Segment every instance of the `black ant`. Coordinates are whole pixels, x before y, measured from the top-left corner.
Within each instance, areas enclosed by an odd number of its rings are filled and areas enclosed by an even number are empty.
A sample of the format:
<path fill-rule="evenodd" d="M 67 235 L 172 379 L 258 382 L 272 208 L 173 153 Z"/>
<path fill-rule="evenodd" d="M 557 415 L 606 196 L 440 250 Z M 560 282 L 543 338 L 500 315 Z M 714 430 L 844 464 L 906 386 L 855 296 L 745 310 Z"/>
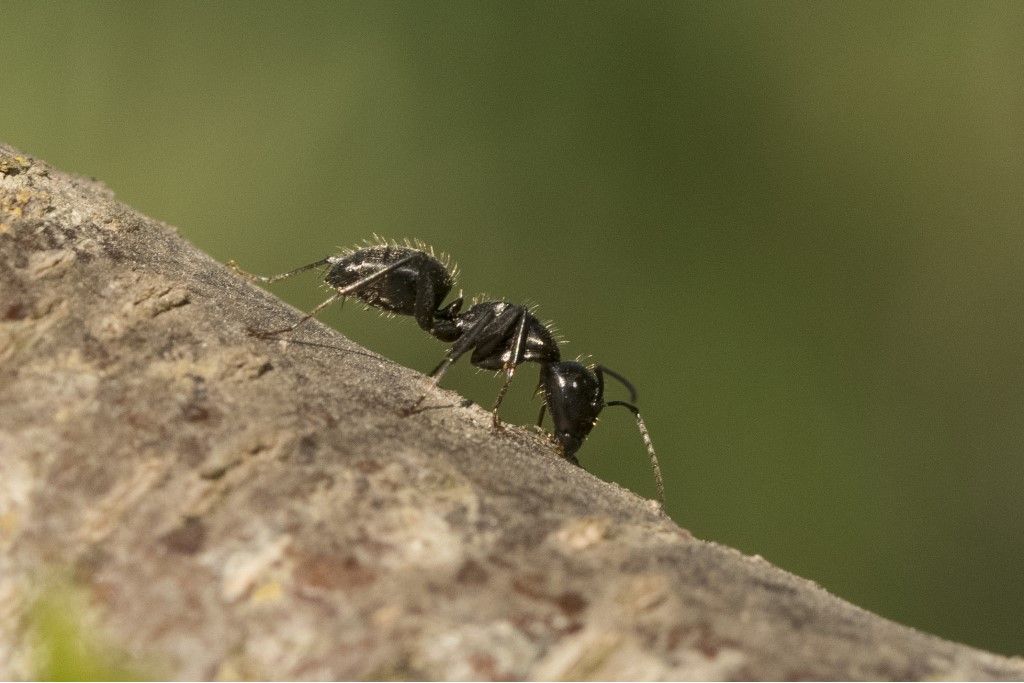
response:
<path fill-rule="evenodd" d="M 660 499 L 664 500 L 661 476 L 647 429 L 633 403 L 603 400 L 603 372 L 626 385 L 634 402 L 636 391 L 626 378 L 598 365 L 593 372 L 577 362 L 562 362 L 557 342 L 548 327 L 523 306 L 503 301 L 488 301 L 475 304 L 463 312 L 463 295 L 442 307 L 442 303 L 454 286 L 454 276 L 439 257 L 417 246 L 382 243 L 363 247 L 338 256 L 332 256 L 275 276 L 262 276 L 244 272 L 231 260 L 227 265 L 248 279 L 270 284 L 318 267 L 327 266 L 324 280 L 336 292 L 291 326 L 257 333 L 265 337 L 293 331 L 331 304 L 350 296 L 385 312 L 413 316 L 420 328 L 442 341 L 452 343 L 451 349 L 429 375 L 437 385 L 450 366 L 466 353 L 471 352 L 470 363 L 478 368 L 505 371 L 505 379 L 492 410 L 494 428 L 501 428 L 498 411 L 518 365 L 524 362 L 539 362 L 546 407 L 551 410 L 555 426 L 555 438 L 565 458 L 578 465 L 575 454 L 595 424 L 598 415 L 605 406 L 623 405 L 634 413 L 653 466 Z M 404 412 L 414 414 L 425 394 Z"/>

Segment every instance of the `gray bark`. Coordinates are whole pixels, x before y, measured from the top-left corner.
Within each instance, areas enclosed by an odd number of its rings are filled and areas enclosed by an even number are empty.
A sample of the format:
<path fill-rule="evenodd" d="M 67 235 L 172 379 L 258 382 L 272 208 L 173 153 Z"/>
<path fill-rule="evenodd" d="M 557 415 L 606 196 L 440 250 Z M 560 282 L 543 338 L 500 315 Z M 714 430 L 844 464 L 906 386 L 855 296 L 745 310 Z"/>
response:
<path fill-rule="evenodd" d="M 86 622 L 148 673 L 175 678 L 384 678 L 823 679 L 1024 678 L 1024 663 L 941 640 L 868 613 L 756 557 L 692 537 L 648 501 L 566 463 L 540 434 L 516 426 L 496 435 L 485 410 L 462 406 L 453 392 L 430 390 L 428 403 L 454 406 L 403 417 L 399 411 L 430 387 L 425 377 L 355 345 L 338 332 L 313 322 L 289 344 L 255 338 L 246 331 L 293 322 L 297 311 L 233 274 L 163 225 L 117 202 L 101 183 L 66 174 L 0 144 L 0 678 L 32 676 L 29 613 L 49 571 L 64 570 L 87 597 Z"/>

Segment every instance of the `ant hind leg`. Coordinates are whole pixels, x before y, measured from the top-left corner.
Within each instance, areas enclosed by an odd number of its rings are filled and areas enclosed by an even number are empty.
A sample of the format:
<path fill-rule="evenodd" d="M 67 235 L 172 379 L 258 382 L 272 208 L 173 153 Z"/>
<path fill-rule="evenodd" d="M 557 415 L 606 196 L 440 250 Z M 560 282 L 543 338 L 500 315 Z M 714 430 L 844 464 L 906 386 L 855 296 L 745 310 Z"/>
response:
<path fill-rule="evenodd" d="M 287 272 L 271 276 L 266 276 L 250 273 L 240 268 L 234 260 L 230 260 L 225 264 L 239 275 L 253 282 L 271 283 L 286 279 L 297 274 L 328 264 L 332 257 L 328 257 L 312 263 L 305 265 Z"/>
<path fill-rule="evenodd" d="M 341 294 L 336 293 L 318 305 L 293 325 L 275 330 L 260 330 L 262 331 L 251 330 L 255 335 L 261 337 L 269 337 L 288 332 L 292 332 L 303 324 L 312 319 L 321 311 L 342 297 Z"/>

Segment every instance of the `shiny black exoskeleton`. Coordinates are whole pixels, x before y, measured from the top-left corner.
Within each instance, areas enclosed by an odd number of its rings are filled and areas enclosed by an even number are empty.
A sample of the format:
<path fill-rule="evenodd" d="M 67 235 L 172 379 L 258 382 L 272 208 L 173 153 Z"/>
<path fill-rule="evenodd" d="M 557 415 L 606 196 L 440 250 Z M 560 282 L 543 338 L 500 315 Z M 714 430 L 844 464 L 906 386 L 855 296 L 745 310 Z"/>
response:
<path fill-rule="evenodd" d="M 262 337 L 293 331 L 332 303 L 350 296 L 385 312 L 413 316 L 421 328 L 434 335 L 434 320 L 451 320 L 462 307 L 463 300 L 461 296 L 442 309 L 441 305 L 454 286 L 454 278 L 446 264 L 432 254 L 418 248 L 383 243 L 364 247 L 339 256 L 331 256 L 284 273 L 272 276 L 256 275 L 243 271 L 232 261 L 227 262 L 235 271 L 252 280 L 269 284 L 315 268 L 327 266 L 324 281 L 336 292 L 294 324 L 285 328 L 260 332 Z"/>
<path fill-rule="evenodd" d="M 439 336 L 434 330 L 435 319 L 449 320 L 461 307 L 464 300 L 460 297 L 442 309 L 441 305 L 454 285 L 454 279 L 447 266 L 436 257 L 422 250 L 406 246 L 384 244 L 363 248 L 343 256 L 329 257 L 320 263 L 329 264 L 324 280 L 342 296 L 351 295 L 369 305 L 391 313 L 413 316 L 423 330 Z"/>
<path fill-rule="evenodd" d="M 492 410 L 494 427 L 500 426 L 498 410 L 510 385 L 517 366 L 525 362 L 536 362 L 544 365 L 560 360 L 559 348 L 551 332 L 526 307 L 502 301 L 489 301 L 476 304 L 463 313 L 447 309 L 437 317 L 432 334 L 440 339 L 454 343 L 442 361 L 430 374 L 437 384 L 450 366 L 466 353 L 471 351 L 470 361 L 474 366 L 484 369 L 505 371 L 505 379 Z M 422 396 L 413 407 L 414 409 L 422 400 Z"/>
<path fill-rule="evenodd" d="M 560 355 L 557 343 L 548 328 L 525 307 L 502 301 L 488 301 L 475 304 L 461 314 L 449 307 L 439 313 L 431 333 L 440 340 L 456 342 L 443 363 L 453 362 L 472 348 L 471 363 L 483 369 L 498 370 L 525 362 L 547 363 L 559 360 Z"/>
<path fill-rule="evenodd" d="M 593 371 L 576 361 L 546 363 L 541 369 L 541 386 L 544 392 L 544 401 L 538 421 L 538 426 L 542 425 L 545 408 L 550 411 L 554 427 L 553 436 L 561 448 L 563 456 L 575 464 L 580 464 L 575 455 L 594 426 L 601 411 L 607 406 L 623 406 L 633 413 L 650 459 L 660 500 L 664 502 L 664 488 L 660 469 L 647 428 L 635 404 L 636 391 L 631 382 L 621 375 L 601 365 L 594 366 Z M 630 392 L 630 402 L 604 400 L 604 377 L 605 373 L 617 380 Z"/>

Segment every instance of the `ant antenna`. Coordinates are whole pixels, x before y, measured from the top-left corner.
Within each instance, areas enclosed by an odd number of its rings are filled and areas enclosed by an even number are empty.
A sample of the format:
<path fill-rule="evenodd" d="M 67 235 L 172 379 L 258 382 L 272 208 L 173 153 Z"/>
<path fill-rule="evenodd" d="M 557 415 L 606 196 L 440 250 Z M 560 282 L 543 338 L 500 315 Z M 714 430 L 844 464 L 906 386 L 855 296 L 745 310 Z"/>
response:
<path fill-rule="evenodd" d="M 644 421 L 641 416 L 637 407 L 633 404 L 621 401 L 610 401 L 605 404 L 607 406 L 621 406 L 626 408 L 633 413 L 637 421 L 637 425 L 649 457 L 655 480 L 659 501 L 663 508 L 665 503 L 664 488 L 663 480 L 660 468 L 652 442 Z"/>
<path fill-rule="evenodd" d="M 663 478 L 653 445 L 645 423 L 640 414 L 638 408 L 634 405 L 637 395 L 636 389 L 630 381 L 620 374 L 602 365 L 596 365 L 595 372 L 603 391 L 603 374 L 606 373 L 621 383 L 630 393 L 630 402 L 618 401 L 611 401 L 605 402 L 604 406 L 623 406 L 632 412 L 636 418 L 638 428 L 648 454 L 655 480 L 659 501 L 663 507 L 665 502 Z"/>
<path fill-rule="evenodd" d="M 630 402 L 635 403 L 637 399 L 637 392 L 634 386 L 630 381 L 620 374 L 604 366 L 598 366 L 600 370 L 609 375 L 621 383 L 630 393 Z"/>

